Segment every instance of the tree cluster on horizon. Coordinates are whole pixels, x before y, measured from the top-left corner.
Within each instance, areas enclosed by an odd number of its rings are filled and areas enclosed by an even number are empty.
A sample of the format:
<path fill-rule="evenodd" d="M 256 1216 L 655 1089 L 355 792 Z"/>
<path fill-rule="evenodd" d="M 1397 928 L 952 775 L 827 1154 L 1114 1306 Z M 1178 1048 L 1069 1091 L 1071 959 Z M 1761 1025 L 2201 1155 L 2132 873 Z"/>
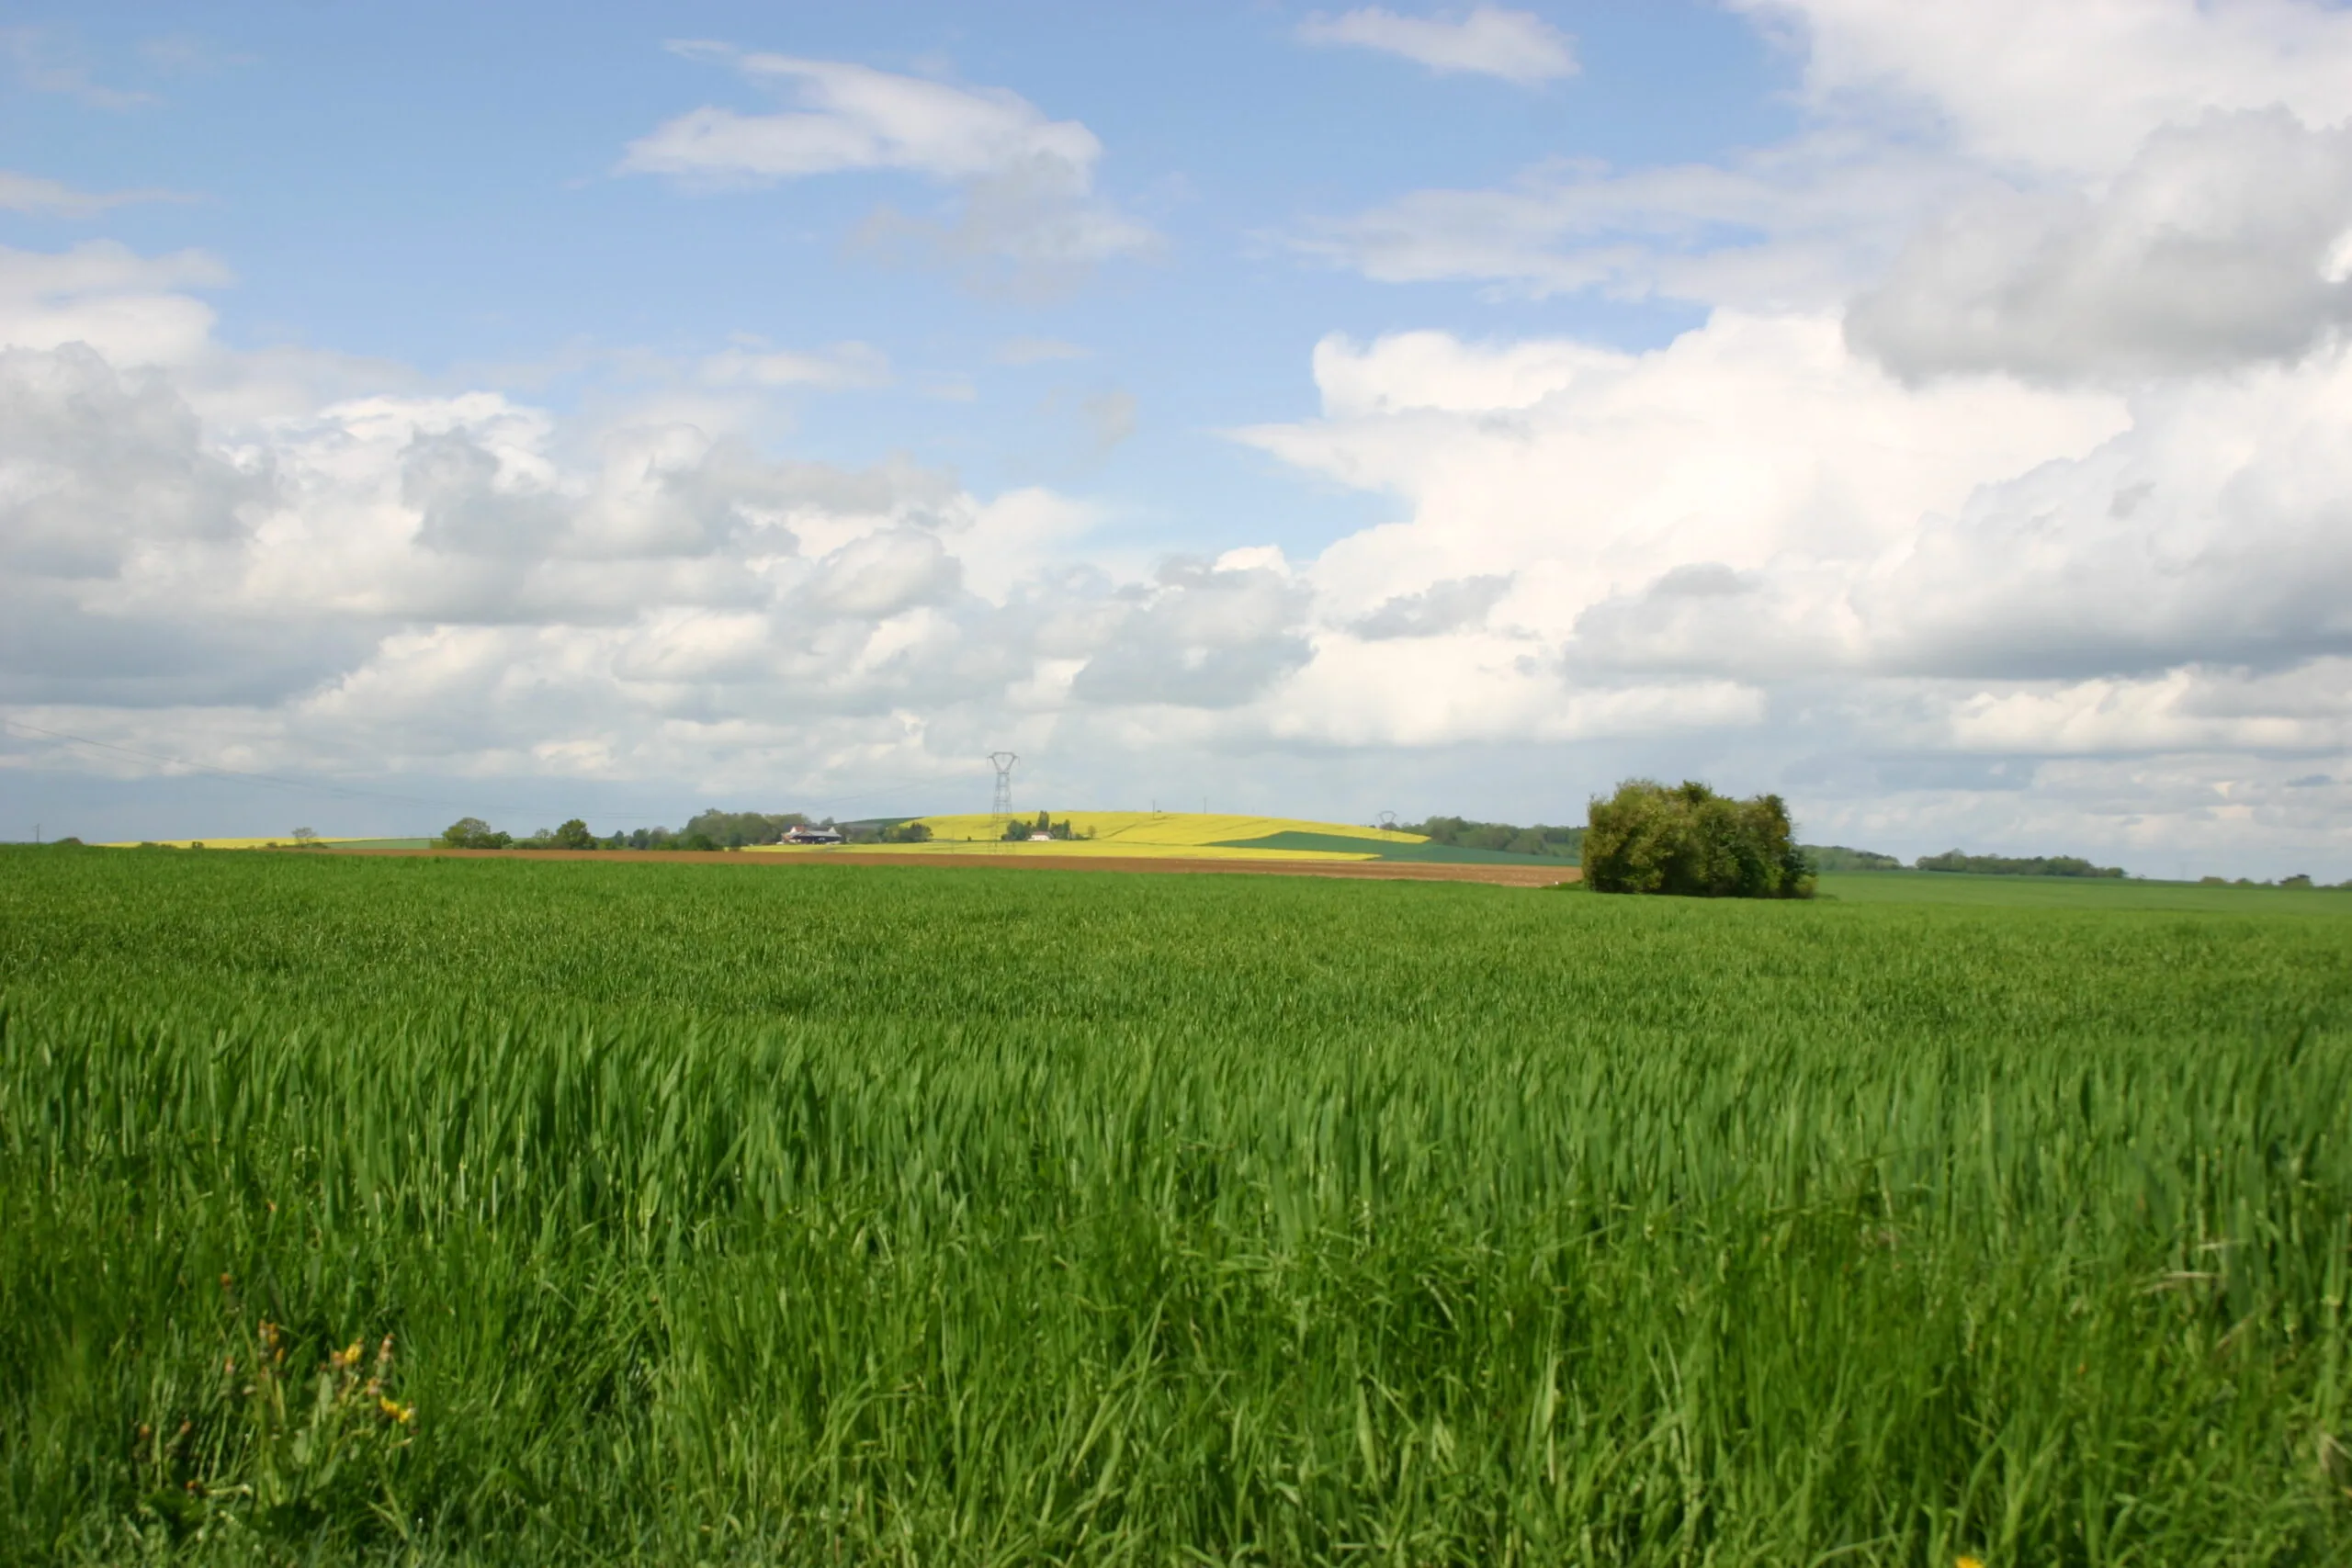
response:
<path fill-rule="evenodd" d="M 1080 838 L 1091 839 L 1094 835 L 1091 828 L 1082 832 L 1075 831 L 1069 819 L 1055 820 L 1048 810 L 1040 809 L 1034 819 L 1017 816 L 1010 820 L 1002 835 L 1004 841 L 1026 841 L 1040 834 L 1057 841 L 1066 841 Z"/>
<path fill-rule="evenodd" d="M 803 813 L 730 812 L 709 807 L 695 815 L 678 830 L 660 826 L 616 831 L 599 837 L 581 818 L 572 818 L 555 829 L 542 829 L 524 839 L 493 829 L 485 820 L 469 816 L 449 826 L 436 841 L 442 847 L 466 849 L 531 849 L 709 852 L 778 844 L 796 827 L 818 826 L 840 831 L 847 843 L 924 842 L 932 836 L 926 825 L 909 819 L 837 823 L 830 816 L 818 822 Z"/>
<path fill-rule="evenodd" d="M 1432 816 L 1419 823 L 1396 825 L 1398 831 L 1415 834 L 1446 846 L 1574 860 L 1579 857 L 1586 831 L 1585 828 L 1539 824 L 1527 827 L 1474 820 L 1455 816 Z"/>
<path fill-rule="evenodd" d="M 2073 856 L 2009 857 L 1969 854 L 1955 848 L 1938 854 L 1919 857 L 1914 863 L 1917 870 L 1984 874 L 2104 878 L 2121 878 L 2126 874 L 2120 867 L 2100 867 L 2085 859 Z"/>
<path fill-rule="evenodd" d="M 1794 839 L 1787 807 L 1779 795 L 1767 794 L 1745 801 L 1719 795 L 1704 784 L 1688 781 L 1675 786 L 1638 779 L 1621 783 L 1612 797 L 1591 801 L 1582 855 L 1584 880 L 1594 892 L 1771 898 L 1809 898 L 1815 891 L 1815 872 Z"/>

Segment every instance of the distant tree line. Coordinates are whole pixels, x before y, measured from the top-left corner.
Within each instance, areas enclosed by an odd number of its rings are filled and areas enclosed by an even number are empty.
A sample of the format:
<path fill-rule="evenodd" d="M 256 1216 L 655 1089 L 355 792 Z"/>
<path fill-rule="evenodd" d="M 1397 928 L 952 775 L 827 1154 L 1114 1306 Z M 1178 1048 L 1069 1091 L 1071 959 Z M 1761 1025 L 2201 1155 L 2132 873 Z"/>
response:
<path fill-rule="evenodd" d="M 1968 874 L 2106 879 L 2124 878 L 2127 874 L 2121 868 L 2099 866 L 2077 856 L 2013 857 L 1969 854 L 1954 850 L 1916 859 L 1911 867 L 1924 871 Z M 1905 863 L 1895 856 L 1842 846 L 1804 845 L 1800 850 L 1816 872 L 1830 873 L 1905 870 Z M 2352 879 L 2337 885 L 2321 884 L 2306 874 L 2295 874 L 2274 882 L 2209 875 L 2199 878 L 2199 886 L 2296 890 L 2352 890 Z"/>
<path fill-rule="evenodd" d="M 2098 866 L 2080 857 L 2009 857 L 1967 854 L 1956 849 L 1935 855 L 1920 857 L 1914 863 L 1917 870 L 1985 874 L 2099 878 L 2121 878 L 2125 874 L 2121 868 Z"/>
<path fill-rule="evenodd" d="M 634 851 L 722 851 L 780 843 L 794 827 L 820 826 L 842 832 L 847 843 L 928 841 L 931 830 L 920 822 L 897 818 L 836 824 L 830 817 L 817 823 L 802 813 L 728 812 L 713 808 L 695 814 L 682 829 L 641 828 L 598 837 L 579 818 L 521 838 L 495 829 L 481 818 L 466 817 L 445 830 L 437 841 L 443 847 L 463 849 L 526 849 Z"/>
<path fill-rule="evenodd" d="M 1911 863 L 1917 870 L 1961 874 L 2097 878 L 2121 878 L 2126 874 L 2121 868 L 2101 867 L 2077 856 L 2013 857 L 1969 854 L 1956 849 L 1918 858 Z M 1904 863 L 1895 856 L 1842 846 L 1804 846 L 1804 852 L 1818 872 L 1853 872 L 1905 869 Z"/>
<path fill-rule="evenodd" d="M 484 819 L 468 816 L 448 826 L 436 841 L 440 846 L 458 849 L 488 850 L 514 848 L 532 849 L 594 850 L 602 846 L 582 818 L 571 818 L 554 829 L 543 829 L 521 840 L 507 832 L 492 829 Z"/>
<path fill-rule="evenodd" d="M 792 828 L 813 825 L 803 813 L 729 812 L 712 808 L 697 813 L 674 835 L 661 828 L 637 829 L 627 835 L 629 848 L 696 847 L 731 849 L 779 843 Z M 691 846 L 676 841 L 690 838 L 701 840 L 703 844 Z M 636 841 L 641 833 L 645 842 Z"/>
<path fill-rule="evenodd" d="M 1522 827 L 1508 824 L 1474 821 L 1458 817 L 1432 817 L 1419 824 L 1397 824 L 1397 830 L 1425 837 L 1433 842 L 1448 846 L 1574 860 L 1581 856 L 1585 828 L 1540 825 Z"/>
<path fill-rule="evenodd" d="M 2099 866 L 2085 859 L 2072 856 L 2013 857 L 1969 854 L 1954 850 L 1916 859 L 1912 866 L 1922 871 L 1985 874 L 2119 879 L 2127 875 L 2122 868 Z M 1905 869 L 1902 862 L 1894 856 L 1835 846 L 1805 846 L 1804 851 L 1818 871 L 1837 872 Z M 2318 883 L 2306 874 L 2296 874 L 2272 882 L 2208 875 L 2199 878 L 2199 886 L 2298 890 L 2352 890 L 2352 879 L 2338 885 Z"/>
<path fill-rule="evenodd" d="M 1838 845 L 1823 846 L 1802 846 L 1805 854 L 1817 872 L 1841 872 L 1904 869 L 1902 861 L 1894 856 Z"/>
<path fill-rule="evenodd" d="M 1014 818 L 1008 824 L 1002 837 L 1003 841 L 1026 841 L 1042 833 L 1051 840 L 1065 841 L 1079 838 L 1092 839 L 1095 835 L 1091 828 L 1081 833 L 1074 831 L 1069 819 L 1055 821 L 1048 811 L 1041 809 L 1033 821 L 1024 818 Z"/>
<path fill-rule="evenodd" d="M 933 834 L 929 826 L 918 820 L 905 819 L 893 821 L 831 824 L 843 833 L 848 842 L 918 843 L 930 841 Z"/>

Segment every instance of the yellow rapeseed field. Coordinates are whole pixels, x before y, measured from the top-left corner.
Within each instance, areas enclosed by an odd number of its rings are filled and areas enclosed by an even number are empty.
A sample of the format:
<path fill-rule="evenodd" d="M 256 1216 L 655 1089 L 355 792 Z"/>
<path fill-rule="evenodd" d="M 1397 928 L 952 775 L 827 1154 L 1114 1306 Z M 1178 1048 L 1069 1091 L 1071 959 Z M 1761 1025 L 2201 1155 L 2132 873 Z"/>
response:
<path fill-rule="evenodd" d="M 1066 820 L 1081 838 L 1071 842 L 1117 847 L 1115 852 L 1137 855 L 1158 848 L 1195 853 L 1217 845 L 1293 832 L 1367 840 L 1363 857 L 1377 853 L 1373 846 L 1381 843 L 1419 844 L 1427 840 L 1417 835 L 1354 825 L 1251 815 L 1183 813 L 1069 811 L 1053 813 L 1055 822 Z M 976 813 L 926 817 L 919 819 L 933 831 L 933 841 L 995 841 L 1002 832 L 1002 819 Z M 1295 858 L 1299 852 L 1277 852 Z"/>
<path fill-rule="evenodd" d="M 1363 862 L 1378 858 L 1375 854 L 1313 850 L 1276 850 L 1123 841 L 1072 840 L 1040 842 L 970 840 L 939 840 L 917 844 L 856 844 L 838 846 L 799 846 L 785 844 L 746 846 L 741 852 L 819 855 L 845 852 L 859 855 L 957 856 L 985 854 L 1075 859 L 1157 859 Z"/>

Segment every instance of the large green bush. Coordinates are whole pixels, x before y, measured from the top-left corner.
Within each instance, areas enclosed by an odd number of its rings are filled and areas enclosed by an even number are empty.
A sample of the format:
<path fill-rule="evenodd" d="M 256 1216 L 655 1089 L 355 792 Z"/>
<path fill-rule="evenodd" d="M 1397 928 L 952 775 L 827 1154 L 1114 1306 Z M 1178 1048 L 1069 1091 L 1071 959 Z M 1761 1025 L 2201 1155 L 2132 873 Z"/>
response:
<path fill-rule="evenodd" d="M 1814 872 L 1794 840 L 1786 804 L 1775 794 L 1742 801 L 1718 795 L 1704 784 L 1687 781 L 1673 788 L 1647 779 L 1623 782 L 1611 799 L 1592 801 L 1581 854 L 1584 879 L 1594 891 L 1713 897 L 1807 897 L 1815 891 Z"/>

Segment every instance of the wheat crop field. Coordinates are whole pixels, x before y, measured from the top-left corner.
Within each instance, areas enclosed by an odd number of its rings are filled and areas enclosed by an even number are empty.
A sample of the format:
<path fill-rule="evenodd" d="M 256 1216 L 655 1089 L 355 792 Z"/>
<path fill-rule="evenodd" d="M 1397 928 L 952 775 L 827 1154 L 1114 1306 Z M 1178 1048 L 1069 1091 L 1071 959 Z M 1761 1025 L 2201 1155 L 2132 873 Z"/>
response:
<path fill-rule="evenodd" d="M 2352 1256 L 2352 895 L 2123 886 L 2006 890 L 1996 878 L 1828 876 L 1813 904 L 1690 901 L 1464 885 L 812 865 L 789 877 L 745 865 L 0 849 L 0 1562 L 1844 1564 L 2328 1564 L 2352 1561 L 2352 1432 L 2345 1304 Z"/>

